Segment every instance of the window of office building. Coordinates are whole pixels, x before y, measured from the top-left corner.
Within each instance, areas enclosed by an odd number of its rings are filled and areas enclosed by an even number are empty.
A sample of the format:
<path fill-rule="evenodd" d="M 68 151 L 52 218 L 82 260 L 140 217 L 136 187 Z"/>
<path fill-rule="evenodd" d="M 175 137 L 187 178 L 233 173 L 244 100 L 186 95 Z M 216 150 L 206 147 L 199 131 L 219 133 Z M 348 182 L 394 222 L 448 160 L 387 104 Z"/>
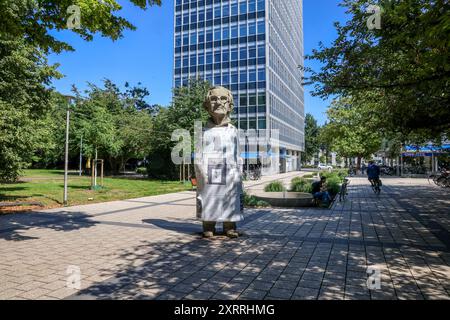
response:
<path fill-rule="evenodd" d="M 246 107 L 247 105 L 247 95 L 245 94 L 241 94 L 239 100 L 239 106 L 242 107 Z"/>
<path fill-rule="evenodd" d="M 251 22 L 250 24 L 249 22 L 248 33 L 251 37 L 251 35 L 256 35 L 256 22 Z"/>
<path fill-rule="evenodd" d="M 266 126 L 266 119 L 258 119 L 258 129 L 260 130 L 267 129 Z"/>
<path fill-rule="evenodd" d="M 222 12 L 222 16 L 224 17 L 228 17 L 230 14 L 230 8 L 229 4 L 225 4 L 223 7 Z"/>
<path fill-rule="evenodd" d="M 200 53 L 198 56 L 198 63 L 200 66 L 205 64 L 205 59 L 203 58 L 205 58 L 203 53 Z"/>
<path fill-rule="evenodd" d="M 222 84 L 224 85 L 228 85 L 230 82 L 230 77 L 229 73 L 225 72 L 227 73 L 223 73 L 222 78 Z"/>
<path fill-rule="evenodd" d="M 221 17 L 221 7 L 219 6 L 217 7 L 215 7 L 214 10 L 214 18 L 217 19 Z"/>
<path fill-rule="evenodd" d="M 231 48 L 231 61 L 235 61 L 238 60 L 238 50 L 237 48 L 233 48 L 232 50 Z"/>
<path fill-rule="evenodd" d="M 212 8 L 208 8 L 206 12 L 206 20 L 212 20 L 213 18 L 213 10 Z"/>
<path fill-rule="evenodd" d="M 247 49 L 246 47 L 242 47 L 241 49 L 240 47 L 240 60 L 244 60 L 247 59 Z"/>
<path fill-rule="evenodd" d="M 214 63 L 220 63 L 221 61 L 221 55 L 220 50 L 219 52 L 215 52 L 214 55 Z"/>
<path fill-rule="evenodd" d="M 266 81 L 266 78 L 265 69 L 258 69 L 258 81 Z"/>
<path fill-rule="evenodd" d="M 239 9 L 238 4 L 237 2 L 233 2 L 232 4 L 231 2 L 231 15 L 234 16 L 238 15 L 239 12 L 238 11 Z"/>
<path fill-rule="evenodd" d="M 208 42 L 212 42 L 213 40 L 213 32 L 212 30 L 208 30 L 206 33 L 206 41 Z"/>
<path fill-rule="evenodd" d="M 233 84 L 238 83 L 238 73 L 237 71 L 233 71 L 231 74 L 231 83 Z"/>
<path fill-rule="evenodd" d="M 256 11 L 256 0 L 249 0 L 248 5 L 248 12 L 251 13 Z"/>
<path fill-rule="evenodd" d="M 193 33 L 191 33 L 190 40 L 190 45 L 194 45 L 197 44 L 197 33 L 195 32 Z"/>
<path fill-rule="evenodd" d="M 247 2 L 245 1 L 241 1 L 239 4 L 239 14 L 246 14 L 247 12 Z"/>
<path fill-rule="evenodd" d="M 224 50 L 222 53 L 222 61 L 224 62 L 228 62 L 230 57 L 229 54 L 229 50 Z"/>
<path fill-rule="evenodd" d="M 197 14 L 196 12 L 192 12 L 190 17 L 190 21 L 191 25 L 192 23 L 196 23 L 197 21 Z"/>
<path fill-rule="evenodd" d="M 265 0 L 258 0 L 257 5 L 258 12 L 259 11 L 264 11 L 265 9 Z"/>
<path fill-rule="evenodd" d="M 198 36 L 198 42 L 200 43 L 204 43 L 205 41 L 205 35 L 204 31 L 199 31 Z"/>
<path fill-rule="evenodd" d="M 258 34 L 265 34 L 265 21 L 259 21 L 258 24 Z"/>
<path fill-rule="evenodd" d="M 245 24 L 240 24 L 239 27 L 239 35 L 240 37 L 244 37 L 247 36 L 247 24 L 243 23 Z"/>
<path fill-rule="evenodd" d="M 256 46 L 250 46 L 248 50 L 249 54 L 248 53 L 249 58 L 256 58 Z"/>
<path fill-rule="evenodd" d="M 183 46 L 185 46 L 189 44 L 189 36 L 190 35 L 186 34 L 184 35 L 183 36 Z"/>
<path fill-rule="evenodd" d="M 229 26 L 225 26 L 224 28 L 223 26 L 223 32 L 222 39 L 225 40 L 229 39 L 230 35 L 230 30 Z"/>
<path fill-rule="evenodd" d="M 258 56 L 259 58 L 264 57 L 265 57 L 265 45 L 258 45 Z"/>
<path fill-rule="evenodd" d="M 251 69 L 253 70 L 249 70 L 249 82 L 256 82 L 257 80 L 256 69 Z"/>
<path fill-rule="evenodd" d="M 239 82 L 247 82 L 247 72 L 246 70 L 242 70 L 239 74 Z"/>
<path fill-rule="evenodd" d="M 207 54 L 206 52 L 206 64 L 212 64 L 213 62 L 213 56 L 212 52 L 208 52 Z"/>
<path fill-rule="evenodd" d="M 221 31 L 220 26 L 219 28 L 215 28 L 214 31 L 214 41 L 218 41 L 221 40 Z"/>
<path fill-rule="evenodd" d="M 237 38 L 239 33 L 238 32 L 238 27 L 237 25 L 233 25 L 232 27 L 231 25 L 231 38 Z"/>

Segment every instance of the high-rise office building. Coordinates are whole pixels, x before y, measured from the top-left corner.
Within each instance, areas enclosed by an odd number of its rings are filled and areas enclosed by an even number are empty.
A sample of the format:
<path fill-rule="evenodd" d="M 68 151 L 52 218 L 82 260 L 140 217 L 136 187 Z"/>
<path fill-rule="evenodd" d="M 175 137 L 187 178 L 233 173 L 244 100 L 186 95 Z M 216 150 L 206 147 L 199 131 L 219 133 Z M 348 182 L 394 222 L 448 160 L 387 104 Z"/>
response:
<path fill-rule="evenodd" d="M 175 0 L 174 73 L 174 86 L 187 85 L 190 78 L 201 78 L 207 80 L 214 85 L 220 85 L 232 90 L 235 103 L 233 118 L 240 129 L 267 129 L 268 134 L 274 129 L 279 131 L 279 150 L 271 150 L 280 154 L 280 168 L 282 172 L 296 170 L 300 163 L 300 152 L 304 151 L 304 93 L 302 85 L 303 47 L 303 11 L 302 0 Z"/>

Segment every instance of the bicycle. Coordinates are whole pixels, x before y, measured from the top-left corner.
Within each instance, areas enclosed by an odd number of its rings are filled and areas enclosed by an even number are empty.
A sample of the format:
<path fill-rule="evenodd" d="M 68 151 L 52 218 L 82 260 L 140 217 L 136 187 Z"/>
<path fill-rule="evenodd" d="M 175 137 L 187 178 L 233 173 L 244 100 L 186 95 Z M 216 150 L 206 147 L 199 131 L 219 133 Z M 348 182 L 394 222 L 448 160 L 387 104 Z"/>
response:
<path fill-rule="evenodd" d="M 248 181 L 250 180 L 255 181 L 260 180 L 262 175 L 261 174 L 261 170 L 255 169 L 257 170 L 252 170 L 244 171 L 243 174 L 243 179 L 244 181 Z"/>
<path fill-rule="evenodd" d="M 382 184 L 380 179 L 378 178 L 376 179 L 369 179 L 369 180 L 371 184 L 372 189 L 376 195 L 379 195 L 381 192 L 381 188 Z"/>
<path fill-rule="evenodd" d="M 347 195 L 348 195 L 347 188 L 350 183 L 350 180 L 346 178 L 344 178 L 344 181 L 340 189 L 339 196 L 339 202 L 343 202 L 341 201 L 344 200 L 344 202 Z"/>
<path fill-rule="evenodd" d="M 433 174 L 429 175 L 428 180 L 429 184 L 431 184 L 430 180 L 432 179 L 432 180 L 437 186 L 442 187 L 450 187 L 450 174 L 447 170 L 443 169 L 444 170 L 441 170 L 439 174 Z"/>

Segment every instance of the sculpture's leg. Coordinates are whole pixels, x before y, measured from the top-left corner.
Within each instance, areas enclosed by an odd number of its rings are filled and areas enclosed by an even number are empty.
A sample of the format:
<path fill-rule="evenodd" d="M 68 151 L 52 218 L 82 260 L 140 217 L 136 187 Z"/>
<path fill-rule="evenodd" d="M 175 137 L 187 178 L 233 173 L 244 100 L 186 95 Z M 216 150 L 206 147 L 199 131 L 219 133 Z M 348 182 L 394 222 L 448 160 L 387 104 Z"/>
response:
<path fill-rule="evenodd" d="M 203 221 L 203 235 L 205 238 L 209 238 L 213 237 L 215 232 L 215 228 L 216 222 L 212 221 Z"/>
<path fill-rule="evenodd" d="M 236 229 L 237 229 L 236 223 L 234 222 L 224 222 L 223 225 L 224 231 L 227 236 L 231 238 L 235 238 L 239 237 L 239 234 Z"/>

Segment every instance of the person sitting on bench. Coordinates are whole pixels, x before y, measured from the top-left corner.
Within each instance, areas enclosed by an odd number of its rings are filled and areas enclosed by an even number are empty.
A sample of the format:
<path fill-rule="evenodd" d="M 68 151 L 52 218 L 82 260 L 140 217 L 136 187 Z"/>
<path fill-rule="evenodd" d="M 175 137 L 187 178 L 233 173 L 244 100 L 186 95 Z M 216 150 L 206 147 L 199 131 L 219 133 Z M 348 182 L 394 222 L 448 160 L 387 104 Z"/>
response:
<path fill-rule="evenodd" d="M 328 191 L 326 181 L 326 177 L 322 176 L 320 180 L 321 181 L 317 181 L 312 184 L 312 193 L 313 197 L 316 201 L 319 200 L 324 205 L 328 205 L 331 200 L 331 198 Z"/>

